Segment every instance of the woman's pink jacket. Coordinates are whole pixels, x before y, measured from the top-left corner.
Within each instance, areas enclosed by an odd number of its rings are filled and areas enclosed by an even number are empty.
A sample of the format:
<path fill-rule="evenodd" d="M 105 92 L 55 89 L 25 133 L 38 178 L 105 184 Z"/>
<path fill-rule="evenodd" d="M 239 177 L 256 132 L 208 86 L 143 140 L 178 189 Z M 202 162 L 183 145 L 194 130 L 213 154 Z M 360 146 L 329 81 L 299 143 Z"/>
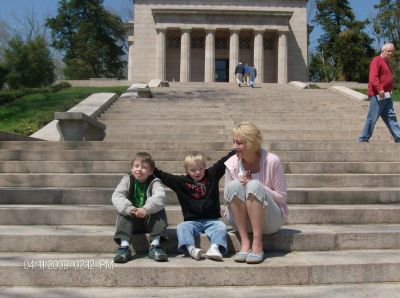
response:
<path fill-rule="evenodd" d="M 285 177 L 283 168 L 279 158 L 277 155 L 270 153 L 267 150 L 263 149 L 261 150 L 260 167 L 260 180 L 264 186 L 267 191 L 278 205 L 282 211 L 284 217 L 288 216 L 287 195 L 287 189 Z M 239 179 L 238 175 L 239 169 L 239 160 L 236 154 L 228 159 L 225 163 L 226 167 L 225 178 L 225 185 L 227 185 L 230 181 Z"/>

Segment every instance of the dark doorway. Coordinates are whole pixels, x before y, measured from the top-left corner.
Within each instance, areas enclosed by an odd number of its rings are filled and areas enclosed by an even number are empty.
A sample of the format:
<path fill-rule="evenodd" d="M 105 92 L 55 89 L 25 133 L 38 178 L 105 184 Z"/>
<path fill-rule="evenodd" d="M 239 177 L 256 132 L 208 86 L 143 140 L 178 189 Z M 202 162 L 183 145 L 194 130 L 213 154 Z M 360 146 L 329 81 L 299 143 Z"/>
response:
<path fill-rule="evenodd" d="M 229 60 L 227 59 L 216 59 L 215 62 L 215 81 L 218 82 L 228 82 L 229 80 Z"/>

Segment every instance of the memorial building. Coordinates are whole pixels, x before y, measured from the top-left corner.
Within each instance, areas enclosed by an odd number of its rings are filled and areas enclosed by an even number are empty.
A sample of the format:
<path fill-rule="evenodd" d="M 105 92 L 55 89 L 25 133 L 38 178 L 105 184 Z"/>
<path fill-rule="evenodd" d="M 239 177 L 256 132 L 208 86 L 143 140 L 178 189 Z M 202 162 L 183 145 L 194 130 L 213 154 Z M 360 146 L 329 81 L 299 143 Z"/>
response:
<path fill-rule="evenodd" d="M 129 48 L 128 79 L 137 82 L 147 82 L 153 79 L 180 82 L 235 82 L 234 68 L 240 62 L 256 66 L 258 82 L 285 84 L 289 81 L 308 81 L 308 67 L 307 58 L 308 34 L 306 0 L 139 0 L 134 2 L 134 21 L 128 23 L 128 40 Z"/>

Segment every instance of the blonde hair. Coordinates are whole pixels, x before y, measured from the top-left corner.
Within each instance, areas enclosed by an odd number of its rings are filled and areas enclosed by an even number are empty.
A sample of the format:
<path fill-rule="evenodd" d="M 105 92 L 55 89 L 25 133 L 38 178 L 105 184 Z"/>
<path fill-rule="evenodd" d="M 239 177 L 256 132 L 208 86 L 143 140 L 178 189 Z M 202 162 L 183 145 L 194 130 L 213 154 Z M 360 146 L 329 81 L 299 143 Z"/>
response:
<path fill-rule="evenodd" d="M 256 152 L 258 153 L 261 151 L 262 141 L 263 143 L 262 134 L 259 128 L 253 123 L 246 121 L 243 122 L 239 123 L 232 131 L 232 136 L 233 138 L 238 137 L 245 143 Z"/>
<path fill-rule="evenodd" d="M 193 162 L 197 163 L 199 162 L 203 163 L 204 167 L 206 166 L 205 158 L 203 154 L 199 152 L 191 152 L 186 156 L 184 161 L 185 171 L 187 172 L 189 165 L 189 163 Z"/>

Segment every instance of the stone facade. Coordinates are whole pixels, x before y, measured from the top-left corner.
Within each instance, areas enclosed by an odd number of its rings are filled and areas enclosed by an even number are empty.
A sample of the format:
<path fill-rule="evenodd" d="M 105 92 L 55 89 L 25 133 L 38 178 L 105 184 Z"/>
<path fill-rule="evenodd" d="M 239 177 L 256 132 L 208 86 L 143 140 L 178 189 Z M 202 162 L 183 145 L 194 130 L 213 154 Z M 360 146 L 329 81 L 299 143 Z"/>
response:
<path fill-rule="evenodd" d="M 129 50 L 128 79 L 137 82 L 147 82 L 153 79 L 186 82 L 205 82 L 224 81 L 235 82 L 234 68 L 240 62 L 256 66 L 258 73 L 257 82 L 286 83 L 293 80 L 308 81 L 307 49 L 308 35 L 307 27 L 306 0 L 190 0 L 135 0 L 134 21 L 130 23 L 128 34 Z"/>

